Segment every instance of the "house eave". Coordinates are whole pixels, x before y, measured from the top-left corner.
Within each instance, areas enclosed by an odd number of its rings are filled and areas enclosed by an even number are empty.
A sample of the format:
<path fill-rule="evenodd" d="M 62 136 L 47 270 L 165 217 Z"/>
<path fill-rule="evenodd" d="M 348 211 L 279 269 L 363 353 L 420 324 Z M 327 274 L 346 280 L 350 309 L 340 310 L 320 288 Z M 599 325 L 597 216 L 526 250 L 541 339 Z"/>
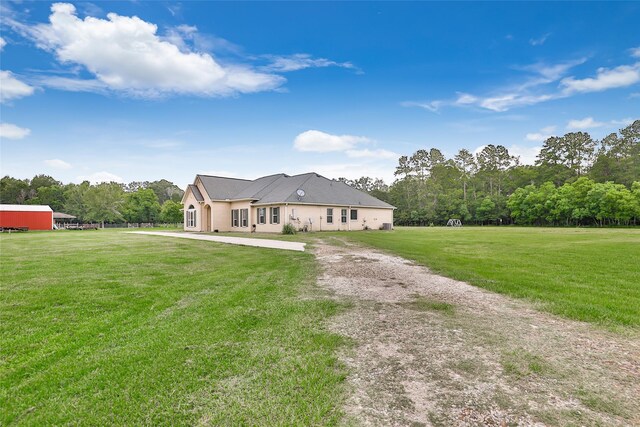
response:
<path fill-rule="evenodd" d="M 252 198 L 242 198 L 240 199 L 211 199 L 211 202 L 223 202 L 230 203 L 234 202 L 251 201 L 256 200 Z"/>
<path fill-rule="evenodd" d="M 301 202 L 297 201 L 293 202 L 289 202 L 281 201 L 283 202 L 256 203 L 252 203 L 252 206 L 258 206 L 279 205 L 283 204 L 290 205 L 298 205 L 317 206 L 340 207 L 353 207 L 351 208 L 359 207 L 363 208 L 384 209 L 397 209 L 393 206 L 384 207 L 386 206 L 377 206 L 354 204 L 326 203 L 319 203 Z"/>

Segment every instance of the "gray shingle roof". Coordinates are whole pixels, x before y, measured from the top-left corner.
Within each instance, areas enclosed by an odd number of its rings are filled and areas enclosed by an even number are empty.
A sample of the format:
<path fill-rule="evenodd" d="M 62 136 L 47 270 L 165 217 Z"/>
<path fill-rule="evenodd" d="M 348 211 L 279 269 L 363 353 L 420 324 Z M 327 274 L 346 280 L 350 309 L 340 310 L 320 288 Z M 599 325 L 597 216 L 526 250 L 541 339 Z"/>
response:
<path fill-rule="evenodd" d="M 249 180 L 203 175 L 198 175 L 210 199 L 223 200 L 237 198 L 234 196 L 250 185 L 253 182 Z"/>
<path fill-rule="evenodd" d="M 261 193 L 263 193 L 270 188 L 272 188 L 274 183 L 278 182 L 282 178 L 287 176 L 284 174 L 277 174 L 259 178 L 251 182 L 249 186 L 248 186 L 233 197 L 239 199 L 259 199 Z"/>
<path fill-rule="evenodd" d="M 198 175 L 211 199 L 227 199 L 231 200 L 246 199 L 252 200 L 254 204 L 294 203 L 319 204 L 346 206 L 359 206 L 389 208 L 393 208 L 393 206 L 342 182 L 328 179 L 315 173 L 307 173 L 299 175 L 291 176 L 283 174 L 277 174 L 259 178 L 254 181 Z M 297 189 L 302 189 L 305 193 L 303 197 L 298 197 Z"/>
<path fill-rule="evenodd" d="M 191 189 L 192 192 L 197 201 L 204 201 L 204 199 L 200 191 L 196 185 L 191 184 L 188 186 L 190 190 Z"/>

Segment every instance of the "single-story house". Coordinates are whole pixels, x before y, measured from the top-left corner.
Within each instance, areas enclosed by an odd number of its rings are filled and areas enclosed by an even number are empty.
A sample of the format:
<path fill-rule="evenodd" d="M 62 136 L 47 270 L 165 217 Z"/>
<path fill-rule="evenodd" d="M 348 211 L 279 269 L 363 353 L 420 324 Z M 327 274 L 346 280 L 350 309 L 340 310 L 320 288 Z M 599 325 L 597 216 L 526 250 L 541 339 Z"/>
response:
<path fill-rule="evenodd" d="M 315 173 L 308 173 L 294 176 L 277 174 L 250 180 L 204 175 L 197 175 L 193 183 L 188 186 L 182 200 L 184 207 L 184 230 L 189 231 L 199 231 L 280 232 L 285 224 L 291 224 L 298 229 L 314 231 L 380 229 L 385 223 L 387 228 L 392 226 L 394 206 L 356 189 L 340 181 L 328 179 Z"/>

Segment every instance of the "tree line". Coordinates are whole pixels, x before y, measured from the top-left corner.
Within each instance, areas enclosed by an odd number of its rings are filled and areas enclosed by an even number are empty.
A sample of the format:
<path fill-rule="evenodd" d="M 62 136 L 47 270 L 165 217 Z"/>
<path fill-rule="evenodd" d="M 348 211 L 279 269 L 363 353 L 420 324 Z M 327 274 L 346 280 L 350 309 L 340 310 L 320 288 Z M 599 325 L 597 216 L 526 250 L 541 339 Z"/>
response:
<path fill-rule="evenodd" d="M 395 171 L 396 180 L 388 186 L 378 179 L 363 177 L 356 180 L 341 179 L 349 184 L 397 207 L 394 217 L 397 225 L 442 225 L 452 218 L 459 219 L 468 224 L 577 225 L 638 225 L 640 221 L 640 119 L 628 126 L 597 141 L 585 132 L 573 132 L 560 136 L 552 136 L 545 141 L 534 165 L 524 165 L 503 146 L 489 144 L 475 154 L 463 148 L 452 158 L 448 159 L 436 148 L 418 150 L 410 156 L 400 156 Z"/>
<path fill-rule="evenodd" d="M 128 184 L 110 183 L 91 184 L 87 181 L 77 184 L 64 184 L 50 176 L 41 174 L 29 179 L 22 180 L 7 176 L 0 179 L 0 204 L 24 204 L 49 205 L 55 212 L 62 212 L 76 216 L 80 222 L 95 222 L 116 223 L 125 221 L 132 223 L 151 223 L 155 222 L 180 223 L 183 219 L 181 199 L 185 192 L 173 183 L 164 179 L 156 181 L 132 182 Z"/>
<path fill-rule="evenodd" d="M 380 179 L 364 177 L 355 180 L 341 179 L 349 184 L 397 207 L 394 220 L 397 225 L 444 225 L 451 218 L 459 219 L 468 224 L 579 225 L 640 225 L 640 119 L 598 141 L 585 132 L 573 132 L 560 136 L 552 136 L 545 141 L 534 165 L 524 165 L 502 145 L 489 144 L 475 154 L 463 148 L 452 158 L 448 158 L 437 148 L 421 149 L 409 156 L 401 156 L 395 169 L 395 180 L 390 186 Z M 112 183 L 91 184 L 86 181 L 80 184 L 64 184 L 47 175 L 38 175 L 30 180 L 21 180 L 6 176 L 0 180 L 0 202 L 11 204 L 46 204 L 59 211 L 71 214 L 86 222 L 179 222 L 183 220 L 180 201 L 184 192 L 173 183 L 165 180 L 124 184 Z"/>

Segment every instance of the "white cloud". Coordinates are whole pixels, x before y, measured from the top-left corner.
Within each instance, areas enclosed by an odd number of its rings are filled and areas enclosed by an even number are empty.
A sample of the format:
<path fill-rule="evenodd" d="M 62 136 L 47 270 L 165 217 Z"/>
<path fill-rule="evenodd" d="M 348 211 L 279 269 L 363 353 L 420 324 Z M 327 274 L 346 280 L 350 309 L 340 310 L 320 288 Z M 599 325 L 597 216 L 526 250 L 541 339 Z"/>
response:
<path fill-rule="evenodd" d="M 507 148 L 510 154 L 516 156 L 520 157 L 520 164 L 529 165 L 535 164 L 536 159 L 540 152 L 541 147 L 537 146 L 533 147 L 525 147 L 517 145 L 512 145 Z"/>
<path fill-rule="evenodd" d="M 58 159 L 51 159 L 47 160 L 44 160 L 44 164 L 52 168 L 56 169 L 60 169 L 64 170 L 73 168 L 72 167 L 72 165 L 62 160 Z"/>
<path fill-rule="evenodd" d="M 294 144 L 294 148 L 299 151 L 310 152 L 322 152 L 343 151 L 351 149 L 358 144 L 371 142 L 371 140 L 363 136 L 343 135 L 334 135 L 315 130 L 308 130 L 295 137 Z"/>
<path fill-rule="evenodd" d="M 365 149 L 359 150 L 347 150 L 346 153 L 348 157 L 353 158 L 361 158 L 384 159 L 399 159 L 400 155 L 391 151 L 383 149 L 377 149 L 373 150 Z"/>
<path fill-rule="evenodd" d="M 567 129 L 572 130 L 588 129 L 593 128 L 601 127 L 605 125 L 605 123 L 596 121 L 591 117 L 585 117 L 587 118 L 576 120 L 570 120 L 567 125 Z"/>
<path fill-rule="evenodd" d="M 536 158 L 542 148 L 537 146 L 533 147 L 524 147 L 515 144 L 508 147 L 506 147 L 510 155 L 517 156 L 520 158 L 520 164 L 531 165 L 535 163 Z M 474 156 L 478 155 L 487 145 L 481 145 L 473 151 Z"/>
<path fill-rule="evenodd" d="M 30 129 L 20 127 L 10 123 L 0 123 L 0 138 L 12 139 L 16 140 L 25 138 L 27 136 L 31 133 Z"/>
<path fill-rule="evenodd" d="M 525 139 L 529 141 L 542 142 L 546 140 L 553 135 L 556 130 L 556 126 L 548 126 L 541 129 L 537 132 L 529 133 L 526 134 Z"/>
<path fill-rule="evenodd" d="M 490 97 L 480 100 L 479 106 L 492 111 L 499 112 L 504 112 L 515 107 L 531 105 L 550 100 L 554 98 L 552 95 L 525 95 L 518 93 L 509 93 L 494 97 Z"/>
<path fill-rule="evenodd" d="M 629 50 L 632 57 L 640 58 L 640 46 L 633 48 Z"/>
<path fill-rule="evenodd" d="M 423 102 L 407 101 L 400 103 L 404 107 L 417 107 L 425 109 L 432 112 L 438 112 L 443 105 L 449 105 L 445 101 L 439 100 L 432 101 Z"/>
<path fill-rule="evenodd" d="M 634 84 L 640 82 L 640 62 L 630 65 L 624 65 L 616 67 L 612 69 L 604 68 L 599 68 L 596 73 L 596 77 L 581 79 L 577 79 L 573 77 L 566 78 L 561 81 L 561 85 L 565 94 L 583 93 L 602 91 L 615 88 L 626 87 Z"/>
<path fill-rule="evenodd" d="M 627 126 L 633 123 L 635 119 L 631 118 L 624 118 L 620 120 L 612 120 L 611 123 L 613 125 L 618 125 Z"/>
<path fill-rule="evenodd" d="M 4 103 L 5 102 L 31 95 L 34 91 L 34 88 L 26 84 L 14 77 L 13 73 L 9 71 L 0 71 L 0 102 Z"/>
<path fill-rule="evenodd" d="M 629 98 L 640 98 L 640 92 L 634 92 L 629 95 Z"/>
<path fill-rule="evenodd" d="M 386 164 L 370 163 L 333 163 L 329 164 L 319 164 L 303 165 L 293 173 L 305 173 L 311 171 L 315 172 L 330 179 L 337 179 L 341 177 L 349 179 L 356 179 L 365 176 L 382 179 L 387 183 L 392 183 L 395 178 L 393 174 L 394 169 L 393 165 Z"/>
<path fill-rule="evenodd" d="M 549 37 L 551 34 L 552 33 L 547 33 L 536 39 L 530 39 L 529 42 L 532 46 L 536 46 L 543 45 Z"/>
<path fill-rule="evenodd" d="M 456 104 L 460 105 L 464 105 L 473 104 L 477 102 L 478 98 L 474 96 L 467 93 L 458 93 L 458 97 L 455 102 Z"/>
<path fill-rule="evenodd" d="M 0 50 L 1 52 L 6 44 L 7 44 L 5 40 L 3 39 L 5 38 L 0 37 Z"/>
<path fill-rule="evenodd" d="M 267 65 L 260 68 L 266 71 L 283 72 L 289 72 L 309 68 L 338 67 L 357 70 L 359 72 L 361 71 L 353 64 L 349 62 L 338 62 L 324 58 L 315 58 L 308 54 L 295 54 L 286 56 L 267 55 L 263 56 L 271 62 Z"/>
<path fill-rule="evenodd" d="M 476 156 L 480 153 L 481 153 L 484 148 L 488 146 L 486 144 L 478 147 L 473 151 L 473 155 Z"/>
<path fill-rule="evenodd" d="M 102 172 L 97 172 L 90 175 L 80 176 L 77 177 L 77 181 L 81 182 L 85 180 L 95 184 L 105 182 L 111 182 L 122 183 L 124 182 L 123 178 L 109 172 L 101 171 Z"/>
<path fill-rule="evenodd" d="M 108 86 L 104 83 L 96 79 L 79 79 L 56 76 L 46 76 L 38 80 L 39 84 L 50 88 L 75 92 L 105 92 L 108 90 Z"/>
<path fill-rule="evenodd" d="M 625 118 L 618 120 L 613 120 L 606 122 L 595 121 L 592 117 L 588 117 L 580 120 L 570 120 L 567 125 L 567 130 L 583 130 L 602 127 L 627 126 L 633 123 L 634 119 L 630 118 Z"/>
<path fill-rule="evenodd" d="M 540 142 L 544 141 L 553 135 L 537 132 L 534 133 L 527 133 L 525 137 L 527 140 L 536 142 Z"/>
<path fill-rule="evenodd" d="M 550 64 L 543 62 L 539 62 L 525 66 L 513 67 L 514 69 L 531 73 L 535 76 L 528 80 L 524 84 L 519 87 L 528 87 L 553 82 L 558 80 L 566 74 L 571 69 L 586 62 L 588 58 L 586 57 L 582 57 L 575 60 L 567 61 L 554 64 Z"/>
<path fill-rule="evenodd" d="M 248 93 L 275 89 L 286 81 L 283 77 L 269 73 L 259 72 L 243 65 L 221 65 L 208 53 L 183 52 L 176 45 L 157 36 L 157 26 L 134 16 L 130 17 L 109 13 L 106 20 L 88 16 L 84 20 L 77 18 L 75 6 L 67 3 L 54 3 L 51 8 L 50 23 L 31 27 L 21 26 L 22 30 L 34 39 L 39 47 L 54 52 L 60 62 L 81 65 L 96 76 L 96 80 L 109 89 L 137 96 L 151 97 L 174 94 L 189 94 L 205 96 L 226 96 L 238 93 Z"/>
<path fill-rule="evenodd" d="M 511 67 L 518 71 L 529 74 L 521 83 L 500 89 L 484 96 L 479 96 L 459 91 L 456 98 L 452 100 L 438 100 L 418 102 L 412 101 L 404 101 L 401 105 L 407 107 L 419 107 L 432 112 L 438 112 L 444 106 L 467 107 L 477 107 L 496 112 L 504 112 L 516 107 L 532 105 L 566 96 L 558 93 L 539 93 L 541 88 L 559 80 L 572 68 L 585 62 L 587 57 L 555 64 L 548 64 L 540 62 L 525 66 Z"/>
<path fill-rule="evenodd" d="M 565 98 L 582 93 L 594 92 L 630 86 L 640 82 L 640 61 L 630 65 L 623 65 L 612 68 L 598 68 L 595 77 L 578 79 L 573 76 L 564 77 L 570 69 L 585 62 L 587 58 L 553 64 L 537 63 L 525 66 L 513 67 L 513 69 L 531 74 L 528 78 L 524 79 L 521 83 L 500 89 L 484 96 L 480 96 L 459 92 L 456 99 L 424 101 L 419 102 L 407 101 L 400 104 L 406 107 L 419 107 L 434 112 L 439 112 L 441 108 L 446 106 L 465 107 L 477 107 L 496 112 L 503 112 L 515 107 L 527 106 L 553 100 Z M 633 56 L 640 55 L 640 47 L 631 50 Z"/>

